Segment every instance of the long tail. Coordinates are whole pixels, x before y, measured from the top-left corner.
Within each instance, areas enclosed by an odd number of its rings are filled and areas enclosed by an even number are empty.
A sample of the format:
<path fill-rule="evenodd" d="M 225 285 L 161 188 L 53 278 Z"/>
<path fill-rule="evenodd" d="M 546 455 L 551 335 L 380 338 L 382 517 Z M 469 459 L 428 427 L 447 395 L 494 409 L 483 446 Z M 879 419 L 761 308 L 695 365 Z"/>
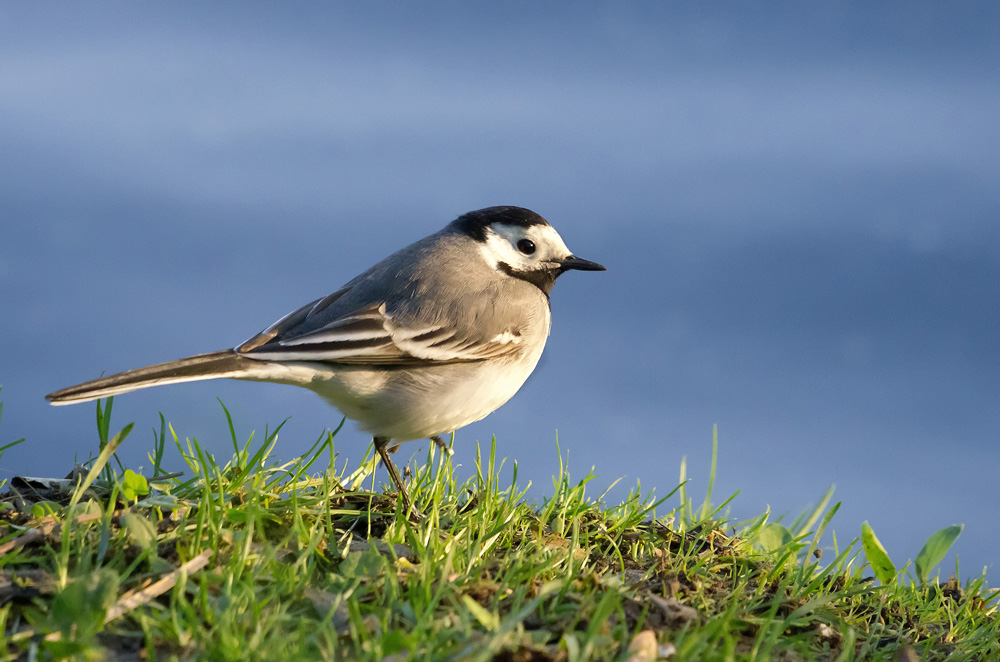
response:
<path fill-rule="evenodd" d="M 65 405 L 84 402 L 152 386 L 210 379 L 243 376 L 260 367 L 260 362 L 245 358 L 229 349 L 135 369 L 119 373 L 59 390 L 45 396 L 54 405 Z"/>

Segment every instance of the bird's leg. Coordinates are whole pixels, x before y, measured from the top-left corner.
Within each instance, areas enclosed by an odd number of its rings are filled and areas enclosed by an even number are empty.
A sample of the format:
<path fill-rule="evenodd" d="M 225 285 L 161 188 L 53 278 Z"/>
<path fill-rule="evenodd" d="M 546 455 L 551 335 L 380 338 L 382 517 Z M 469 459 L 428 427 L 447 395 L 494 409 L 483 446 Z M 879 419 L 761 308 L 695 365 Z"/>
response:
<path fill-rule="evenodd" d="M 432 441 L 441 449 L 443 453 L 447 454 L 449 457 L 454 455 L 454 452 L 452 448 L 448 446 L 446 442 L 438 435 L 430 436 L 431 441 Z"/>
<path fill-rule="evenodd" d="M 392 441 L 387 437 L 377 436 L 373 438 L 373 444 L 388 472 L 392 480 L 395 484 L 402 498 L 404 506 L 408 513 L 415 512 L 413 508 L 412 503 L 397 468 L 389 456 L 388 444 Z"/>

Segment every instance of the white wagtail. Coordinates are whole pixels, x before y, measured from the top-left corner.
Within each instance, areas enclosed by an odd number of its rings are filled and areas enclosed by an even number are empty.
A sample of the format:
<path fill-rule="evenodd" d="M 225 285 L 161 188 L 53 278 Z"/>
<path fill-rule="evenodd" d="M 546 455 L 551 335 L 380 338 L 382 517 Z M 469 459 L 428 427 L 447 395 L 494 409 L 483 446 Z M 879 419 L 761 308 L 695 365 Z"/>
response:
<path fill-rule="evenodd" d="M 344 287 L 291 313 L 237 347 L 119 373 L 53 392 L 46 397 L 54 406 L 82 402 L 156 385 L 217 378 L 284 383 L 312 389 L 374 437 L 374 443 L 409 512 L 410 498 L 388 452 L 404 441 L 429 438 L 440 444 L 440 437 L 490 414 L 515 394 L 539 362 L 551 326 L 549 294 L 557 277 L 568 270 L 605 270 L 602 265 L 573 256 L 555 229 L 542 216 L 521 207 L 500 206 L 466 213 L 439 231 L 396 252 L 347 283 Z"/>

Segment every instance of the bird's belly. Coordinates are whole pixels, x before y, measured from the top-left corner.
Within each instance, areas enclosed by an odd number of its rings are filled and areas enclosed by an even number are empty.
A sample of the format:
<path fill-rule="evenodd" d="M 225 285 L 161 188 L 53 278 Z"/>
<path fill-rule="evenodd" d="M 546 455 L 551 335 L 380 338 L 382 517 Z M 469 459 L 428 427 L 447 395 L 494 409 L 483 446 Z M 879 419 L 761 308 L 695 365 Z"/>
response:
<path fill-rule="evenodd" d="M 509 364 L 494 362 L 457 364 L 404 370 L 339 369 L 307 385 L 349 418 L 358 422 L 361 429 L 375 436 L 383 436 L 402 442 L 445 434 L 485 417 L 505 403 L 519 390 L 537 363 L 537 357 L 534 361 Z"/>

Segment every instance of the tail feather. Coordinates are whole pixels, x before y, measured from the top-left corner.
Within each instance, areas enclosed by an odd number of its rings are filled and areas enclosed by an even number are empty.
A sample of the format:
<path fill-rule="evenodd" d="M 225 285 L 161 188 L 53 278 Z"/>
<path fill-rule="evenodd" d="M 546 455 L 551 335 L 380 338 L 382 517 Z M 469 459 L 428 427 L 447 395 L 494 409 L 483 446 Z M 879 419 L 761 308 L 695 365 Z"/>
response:
<path fill-rule="evenodd" d="M 158 385 L 239 376 L 251 371 L 261 363 L 243 357 L 230 349 L 186 358 L 126 371 L 59 390 L 45 396 L 54 405 L 65 405 L 87 401 Z"/>

